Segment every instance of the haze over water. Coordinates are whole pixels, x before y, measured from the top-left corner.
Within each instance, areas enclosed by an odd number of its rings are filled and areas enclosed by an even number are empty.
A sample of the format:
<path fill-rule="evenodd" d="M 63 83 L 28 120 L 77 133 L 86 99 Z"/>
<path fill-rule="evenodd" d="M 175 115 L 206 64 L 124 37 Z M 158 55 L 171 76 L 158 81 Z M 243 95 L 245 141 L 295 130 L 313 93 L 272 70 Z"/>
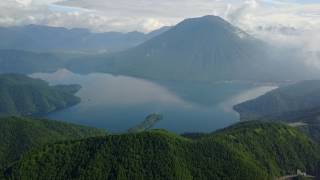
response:
<path fill-rule="evenodd" d="M 30 76 L 48 81 L 51 85 L 60 84 L 79 84 L 83 87 L 76 95 L 81 97 L 82 101 L 78 105 L 56 112 L 49 114 L 48 118 L 71 122 L 106 129 L 111 132 L 123 132 L 141 122 L 148 114 L 156 112 L 163 115 L 164 119 L 157 124 L 154 128 L 162 128 L 179 133 L 186 132 L 210 132 L 227 126 L 239 120 L 238 114 L 232 110 L 232 106 L 236 104 L 257 97 L 277 87 L 269 85 L 257 85 L 250 83 L 198 83 L 198 84 L 182 82 L 162 82 L 161 85 L 147 80 L 124 76 L 114 76 L 110 74 L 95 73 L 86 75 L 75 74 L 66 70 L 62 69 L 54 73 L 35 73 Z"/>

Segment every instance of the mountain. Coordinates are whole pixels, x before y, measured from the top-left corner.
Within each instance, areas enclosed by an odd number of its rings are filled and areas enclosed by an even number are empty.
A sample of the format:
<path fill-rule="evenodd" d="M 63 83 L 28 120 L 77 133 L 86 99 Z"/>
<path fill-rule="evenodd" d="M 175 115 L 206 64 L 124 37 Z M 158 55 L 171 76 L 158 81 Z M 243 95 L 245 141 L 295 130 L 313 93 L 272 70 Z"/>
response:
<path fill-rule="evenodd" d="M 93 72 L 104 72 L 134 76 L 151 79 L 162 80 L 181 80 L 204 81 L 235 80 L 273 80 L 281 77 L 286 78 L 283 68 L 291 65 L 281 63 L 275 58 L 271 58 L 271 48 L 265 43 L 253 37 L 219 17 L 215 16 L 203 16 L 205 17 L 187 19 L 159 35 L 135 47 L 122 52 L 82 59 L 78 59 L 69 65 L 69 69 L 75 71 L 84 73 Z M 294 73 L 291 73 L 289 77 L 294 77 Z M 285 68 L 294 71 L 295 69 Z"/>
<path fill-rule="evenodd" d="M 271 179 L 285 175 L 296 173 L 297 168 L 312 175 L 316 175 L 319 166 L 320 154 L 319 146 L 315 144 L 304 135 L 295 129 L 282 124 L 266 122 L 244 122 L 194 140 L 188 139 L 162 130 L 158 130 L 118 135 L 111 135 L 104 137 L 96 137 L 80 140 L 59 142 L 29 151 L 20 160 L 5 171 L 5 176 L 9 179 L 133 179 L 247 179 Z"/>
<path fill-rule="evenodd" d="M 1 50 L 0 48 L 0 73 L 21 73 L 25 74 L 37 72 L 52 72 L 64 66 L 64 61 L 59 57 L 54 54 L 50 53 L 37 53 L 18 50 Z"/>
<path fill-rule="evenodd" d="M 30 150 L 34 148 L 40 147 L 46 144 L 51 144 L 58 141 L 79 139 L 89 137 L 106 135 L 106 133 L 102 130 L 65 123 L 49 120 L 41 119 L 37 119 L 18 117 L 8 117 L 4 118 L 0 118 L 0 171 L 14 161 L 19 159 L 21 155 Z"/>
<path fill-rule="evenodd" d="M 150 32 L 147 34 L 147 40 L 151 39 L 167 31 L 172 27 L 170 26 L 164 26 L 160 28 Z"/>
<path fill-rule="evenodd" d="M 2 74 L 0 77 L 0 116 L 15 115 L 37 115 L 44 114 L 64 108 L 74 105 L 80 102 L 80 98 L 73 95 L 81 88 L 79 85 L 65 85 L 49 86 L 47 82 L 39 79 L 34 79 L 23 75 L 15 74 Z"/>
<path fill-rule="evenodd" d="M 264 95 L 252 100 L 234 106 L 235 110 L 240 113 L 241 120 L 267 119 L 276 120 L 281 119 L 290 122 L 295 122 L 304 119 L 306 123 L 320 123 L 316 116 L 320 115 L 320 80 L 308 80 L 293 84 L 282 87 L 269 92 Z"/>
<path fill-rule="evenodd" d="M 308 80 L 285 86 L 279 88 L 267 93 L 264 95 L 252 100 L 237 105 L 233 107 L 240 115 L 240 120 L 255 120 L 259 119 L 262 120 L 281 121 L 289 123 L 293 126 L 298 127 L 302 131 L 309 135 L 313 140 L 320 143 L 320 80 Z"/>
<path fill-rule="evenodd" d="M 42 52 L 55 51 L 93 52 L 111 52 L 123 50 L 137 45 L 165 31 L 165 28 L 146 34 L 139 32 L 131 32 L 127 33 L 115 32 L 95 33 L 91 32 L 87 29 L 81 29 L 77 28 L 73 29 L 68 29 L 61 27 L 54 27 L 35 25 L 26 25 L 28 26 L 10 27 L 0 27 L 0 49 L 11 49 L 31 51 Z"/>

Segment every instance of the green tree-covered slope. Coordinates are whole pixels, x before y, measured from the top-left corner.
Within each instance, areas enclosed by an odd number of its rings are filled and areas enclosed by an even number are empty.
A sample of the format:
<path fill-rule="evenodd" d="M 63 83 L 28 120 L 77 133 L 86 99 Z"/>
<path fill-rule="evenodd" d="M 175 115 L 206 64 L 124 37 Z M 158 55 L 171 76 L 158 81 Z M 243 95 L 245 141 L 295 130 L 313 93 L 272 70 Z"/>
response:
<path fill-rule="evenodd" d="M 253 120 L 258 119 L 263 120 L 282 121 L 292 123 L 293 126 L 297 127 L 301 130 L 307 134 L 314 140 L 320 143 L 320 80 L 307 80 L 309 81 L 304 81 L 294 84 L 281 87 L 255 99 L 237 105 L 233 108 L 240 113 L 240 120 Z"/>
<path fill-rule="evenodd" d="M 21 160 L 5 171 L 6 177 L 14 179 L 140 179 L 239 179 L 272 179 L 283 175 L 296 173 L 296 169 L 306 170 L 309 174 L 315 174 L 320 161 L 320 148 L 314 144 L 304 135 L 292 127 L 276 123 L 251 121 L 238 124 L 226 129 L 192 140 L 160 130 L 138 133 L 89 138 L 84 140 L 78 140 L 54 143 L 32 151 L 23 156 Z"/>
<path fill-rule="evenodd" d="M 39 147 L 45 144 L 53 143 L 58 141 L 67 140 L 78 139 L 95 136 L 101 136 L 106 134 L 103 130 L 65 123 L 50 120 L 40 119 L 35 119 L 19 117 L 8 117 L 4 118 L 0 118 L 0 169 L 4 168 L 14 161 L 18 159 L 24 153 L 29 150 L 33 148 Z"/>
<path fill-rule="evenodd" d="M 70 106 L 74 105 L 80 102 L 80 98 L 73 95 L 80 89 L 80 85 L 67 85 L 49 86 L 47 82 L 38 79 L 34 79 L 23 75 L 15 74 L 2 74 L 0 77 L 0 116 L 15 115 L 35 115 L 48 113 L 57 110 Z"/>

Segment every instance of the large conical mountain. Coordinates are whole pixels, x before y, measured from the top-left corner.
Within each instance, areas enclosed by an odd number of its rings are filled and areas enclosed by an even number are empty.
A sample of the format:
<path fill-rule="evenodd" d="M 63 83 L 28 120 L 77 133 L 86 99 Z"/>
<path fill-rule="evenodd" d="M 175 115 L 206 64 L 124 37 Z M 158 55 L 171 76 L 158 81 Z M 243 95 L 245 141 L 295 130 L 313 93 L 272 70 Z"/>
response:
<path fill-rule="evenodd" d="M 292 51 L 288 52 L 283 52 L 275 48 L 264 42 L 253 37 L 219 17 L 215 16 L 203 16 L 205 17 L 187 19 L 176 25 L 165 32 L 131 49 L 118 53 L 95 57 L 86 57 L 81 60 L 73 61 L 69 68 L 76 71 L 87 72 L 104 72 L 134 76 L 150 79 L 165 80 L 219 81 L 228 80 L 269 80 L 305 79 L 308 72 L 298 60 Z"/>
<path fill-rule="evenodd" d="M 76 70 L 89 71 L 96 71 L 116 73 L 153 79 L 170 80 L 201 80 L 203 81 L 251 79 L 259 78 L 260 80 L 264 77 L 272 77 L 271 72 L 269 75 L 266 68 L 268 61 L 266 49 L 268 48 L 264 43 L 250 36 L 243 31 L 217 16 L 204 16 L 204 17 L 188 19 L 185 20 L 161 34 L 138 46 L 123 52 L 102 57 L 97 58 L 96 61 L 91 58 L 85 66 L 77 61 L 77 65 Z"/>

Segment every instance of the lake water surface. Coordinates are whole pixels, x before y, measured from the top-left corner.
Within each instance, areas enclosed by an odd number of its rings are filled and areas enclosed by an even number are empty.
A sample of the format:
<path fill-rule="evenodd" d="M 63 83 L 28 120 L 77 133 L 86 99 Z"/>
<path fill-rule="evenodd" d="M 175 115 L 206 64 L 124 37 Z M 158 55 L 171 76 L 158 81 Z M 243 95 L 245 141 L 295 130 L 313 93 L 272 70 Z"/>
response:
<path fill-rule="evenodd" d="M 78 105 L 56 112 L 49 114 L 47 118 L 87 125 L 106 129 L 111 132 L 123 132 L 141 122 L 148 114 L 156 112 L 163 115 L 164 119 L 157 124 L 154 128 L 162 128 L 179 133 L 186 132 L 210 132 L 227 126 L 238 121 L 239 117 L 237 113 L 232 110 L 232 106 L 236 104 L 257 97 L 277 87 L 270 85 L 258 85 L 251 83 L 230 82 L 210 83 L 172 82 L 153 82 L 146 80 L 124 76 L 114 76 L 109 74 L 97 73 L 85 75 L 75 74 L 69 71 L 63 69 L 53 73 L 35 73 L 30 76 L 48 81 L 51 85 L 60 84 L 79 84 L 83 87 L 76 95 L 81 97 L 82 101 Z"/>

